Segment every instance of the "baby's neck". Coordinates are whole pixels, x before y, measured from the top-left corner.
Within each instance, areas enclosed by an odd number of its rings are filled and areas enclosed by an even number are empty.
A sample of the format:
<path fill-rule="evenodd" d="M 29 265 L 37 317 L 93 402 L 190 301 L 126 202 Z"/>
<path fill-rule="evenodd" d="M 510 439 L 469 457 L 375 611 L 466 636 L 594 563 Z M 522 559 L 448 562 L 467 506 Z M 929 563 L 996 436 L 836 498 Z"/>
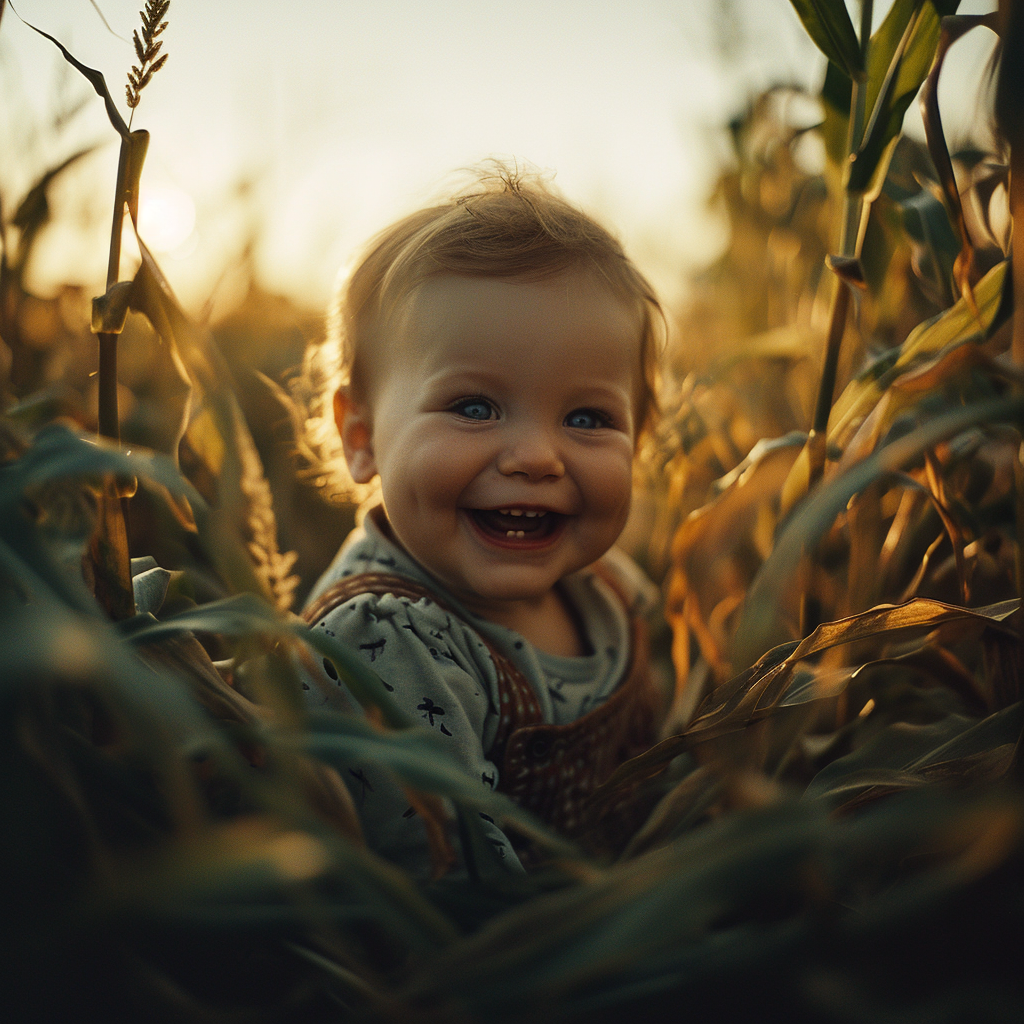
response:
<path fill-rule="evenodd" d="M 576 615 L 560 589 L 556 586 L 538 602 L 516 602 L 498 609 L 488 608 L 484 616 L 492 621 L 518 632 L 535 647 L 547 653 L 562 656 L 582 656 L 590 653 L 589 644 Z"/>

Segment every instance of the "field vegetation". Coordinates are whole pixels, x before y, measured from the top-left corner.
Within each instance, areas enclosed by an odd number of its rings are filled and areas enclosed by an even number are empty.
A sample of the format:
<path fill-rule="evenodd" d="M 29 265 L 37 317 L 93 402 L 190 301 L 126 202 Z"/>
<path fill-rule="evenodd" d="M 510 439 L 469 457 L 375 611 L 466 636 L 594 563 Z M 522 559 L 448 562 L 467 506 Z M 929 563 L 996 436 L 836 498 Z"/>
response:
<path fill-rule="evenodd" d="M 617 861 L 590 858 L 498 794 L 484 796 L 398 708 L 364 661 L 294 613 L 354 519 L 352 502 L 330 492 L 304 438 L 294 376 L 320 321 L 253 286 L 238 310 L 211 327 L 187 316 L 141 237 L 134 274 L 121 277 L 122 231 L 134 232 L 146 152 L 145 87 L 170 56 L 160 46 L 169 0 L 145 0 L 122 117 L 118 91 L 51 39 L 104 105 L 120 145 L 105 293 L 95 298 L 69 286 L 47 300 L 28 291 L 26 269 L 50 213 L 48 190 L 85 154 L 70 151 L 18 195 L 0 178 L 0 403 L 0 688 L 4 1005 L 18 1021 L 402 1022 L 748 1021 L 1016 1021 L 1024 994 L 1024 771 L 1021 630 L 1024 504 L 1024 242 L 1012 223 L 1024 214 L 1024 6 L 1010 0 L 989 16 L 958 16 L 956 0 L 894 0 L 872 35 L 872 0 L 862 0 L 856 25 L 841 0 L 792 0 L 829 67 L 818 96 L 779 86 L 755 98 L 730 126 L 735 158 L 716 186 L 732 230 L 728 251 L 694 282 L 690 303 L 674 313 L 660 428 L 647 453 L 643 500 L 651 519 L 634 553 L 663 586 L 665 621 L 656 649 L 674 700 L 662 741 L 618 770 L 594 800 L 612 803 L 620 786 L 642 786 L 655 808 Z M 366 849 L 351 795 L 332 765 L 355 753 L 389 766 L 429 822 L 454 805 L 468 878 L 445 874 L 452 852 L 436 828 L 434 879 L 420 883 Z M 991 124 L 950 153 L 935 92 L 947 49 L 965 32 L 996 33 L 1001 47 L 990 77 Z M 328 658 L 376 723 L 305 712 L 297 665 Z M 547 852 L 538 870 L 509 882 L 478 827 L 483 812 Z M 911 102 L 924 108 L 926 145 L 901 133 Z M 55 138 L 74 110 L 55 113 Z"/>

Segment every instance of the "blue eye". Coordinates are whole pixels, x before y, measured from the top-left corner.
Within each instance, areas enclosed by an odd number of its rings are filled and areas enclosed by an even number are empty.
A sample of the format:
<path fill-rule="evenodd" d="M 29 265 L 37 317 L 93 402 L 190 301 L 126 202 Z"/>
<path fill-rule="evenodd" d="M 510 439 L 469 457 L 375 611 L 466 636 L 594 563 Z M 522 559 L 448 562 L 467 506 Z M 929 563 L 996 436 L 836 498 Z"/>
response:
<path fill-rule="evenodd" d="M 610 422 L 608 417 L 596 410 L 590 409 L 579 409 L 570 413 L 565 420 L 565 425 L 572 428 L 583 429 L 594 429 L 608 426 Z"/>
<path fill-rule="evenodd" d="M 467 419 L 483 421 L 491 419 L 495 411 L 491 403 L 484 399 L 473 398 L 462 400 L 449 407 L 450 410 Z"/>

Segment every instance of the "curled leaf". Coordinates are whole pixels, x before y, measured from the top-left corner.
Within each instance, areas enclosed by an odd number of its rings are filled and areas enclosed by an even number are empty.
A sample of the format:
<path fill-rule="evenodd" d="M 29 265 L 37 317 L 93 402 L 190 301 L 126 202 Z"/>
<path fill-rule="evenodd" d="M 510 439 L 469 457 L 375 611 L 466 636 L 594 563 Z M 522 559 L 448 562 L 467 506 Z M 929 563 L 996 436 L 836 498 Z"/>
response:
<path fill-rule="evenodd" d="M 67 62 L 76 68 L 90 83 L 98 95 L 103 99 L 109 120 L 114 128 L 122 138 L 127 138 L 130 134 L 128 126 L 117 109 L 108 90 L 102 73 L 85 65 L 79 61 L 58 40 L 48 33 L 26 22 L 31 29 L 49 40 L 58 47 Z"/>

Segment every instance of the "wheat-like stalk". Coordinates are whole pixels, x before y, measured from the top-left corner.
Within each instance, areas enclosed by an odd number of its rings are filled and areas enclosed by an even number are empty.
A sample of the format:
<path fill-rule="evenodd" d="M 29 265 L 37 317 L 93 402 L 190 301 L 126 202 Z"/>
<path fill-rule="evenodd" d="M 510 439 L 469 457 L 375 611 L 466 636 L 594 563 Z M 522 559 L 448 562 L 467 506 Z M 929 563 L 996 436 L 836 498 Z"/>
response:
<path fill-rule="evenodd" d="M 167 60 L 167 54 L 159 55 L 163 43 L 157 39 L 167 27 L 168 22 L 164 19 L 170 4 L 170 0 L 146 0 L 145 10 L 139 12 L 142 22 L 141 38 L 138 29 L 133 34 L 133 41 L 139 64 L 133 65 L 128 74 L 128 83 L 126 87 L 127 104 L 133 111 L 139 104 L 143 90 L 156 72 L 160 70 Z"/>

